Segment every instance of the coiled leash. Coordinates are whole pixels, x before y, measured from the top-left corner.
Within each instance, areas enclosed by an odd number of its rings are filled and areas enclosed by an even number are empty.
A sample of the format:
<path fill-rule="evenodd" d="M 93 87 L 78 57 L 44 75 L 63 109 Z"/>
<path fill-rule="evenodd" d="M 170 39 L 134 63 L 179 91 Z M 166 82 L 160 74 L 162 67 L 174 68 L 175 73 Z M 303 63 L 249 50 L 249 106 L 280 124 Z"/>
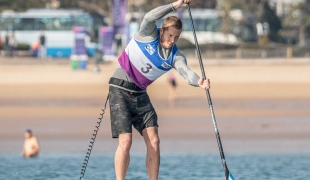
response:
<path fill-rule="evenodd" d="M 102 121 L 104 113 L 105 113 L 106 106 L 109 98 L 109 96 L 108 94 L 104 107 L 105 108 L 100 110 L 102 110 L 102 113 L 100 113 L 100 117 L 98 119 L 100 120 L 96 123 L 99 125 L 95 126 L 97 128 L 94 131 L 93 137 L 92 137 L 90 142 L 89 149 L 87 150 L 83 165 L 81 171 L 80 176 L 80 180 L 83 178 L 86 171 L 87 166 L 90 156 L 93 146 L 95 142 L 96 137 L 99 130 L 100 125 Z"/>

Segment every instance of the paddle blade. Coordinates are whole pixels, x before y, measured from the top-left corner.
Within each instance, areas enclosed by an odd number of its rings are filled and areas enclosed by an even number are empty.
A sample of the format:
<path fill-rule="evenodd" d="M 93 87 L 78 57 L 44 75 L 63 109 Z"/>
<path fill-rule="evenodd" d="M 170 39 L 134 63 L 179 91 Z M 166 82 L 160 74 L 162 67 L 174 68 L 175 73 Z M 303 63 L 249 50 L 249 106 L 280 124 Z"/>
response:
<path fill-rule="evenodd" d="M 231 175 L 233 174 L 229 173 L 229 180 L 235 180 L 235 178 Z"/>

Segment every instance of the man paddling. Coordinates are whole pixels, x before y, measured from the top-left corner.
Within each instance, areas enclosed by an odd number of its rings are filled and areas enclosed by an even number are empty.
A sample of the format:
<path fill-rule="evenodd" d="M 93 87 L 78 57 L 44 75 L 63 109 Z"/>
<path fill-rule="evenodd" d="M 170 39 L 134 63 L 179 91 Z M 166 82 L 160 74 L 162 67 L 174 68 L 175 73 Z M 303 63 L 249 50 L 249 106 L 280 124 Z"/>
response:
<path fill-rule="evenodd" d="M 154 108 L 151 103 L 147 93 L 146 88 L 159 77 L 173 68 L 191 85 L 199 87 L 203 89 L 210 89 L 210 84 L 209 79 L 202 79 L 187 66 L 186 57 L 180 52 L 175 44 L 177 42 L 182 30 L 182 23 L 180 19 L 174 16 L 166 17 L 161 28 L 156 27 L 155 21 L 162 18 L 169 13 L 195 0 L 178 0 L 173 3 L 161 6 L 154 9 L 147 13 L 143 19 L 140 29 L 134 36 L 118 59 L 119 65 L 116 69 L 109 82 L 109 98 L 112 138 L 118 138 L 119 143 L 115 155 L 115 171 L 117 180 L 124 180 L 126 175 L 130 160 L 130 150 L 132 143 L 132 125 L 143 137 L 147 148 L 146 167 L 150 180 L 157 180 L 159 171 L 160 159 L 160 153 L 158 132 L 157 115 Z"/>

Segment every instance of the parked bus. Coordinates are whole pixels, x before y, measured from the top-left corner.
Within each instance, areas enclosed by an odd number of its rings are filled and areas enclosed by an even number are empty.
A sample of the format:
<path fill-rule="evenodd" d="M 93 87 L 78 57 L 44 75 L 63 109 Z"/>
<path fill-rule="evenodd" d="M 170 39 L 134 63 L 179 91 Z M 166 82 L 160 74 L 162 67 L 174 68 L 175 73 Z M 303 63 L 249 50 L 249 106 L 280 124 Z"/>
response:
<path fill-rule="evenodd" d="M 196 33 L 199 44 L 217 43 L 230 44 L 238 44 L 238 40 L 236 36 L 232 34 L 226 34 L 226 35 L 221 32 L 220 33 L 221 22 L 218 16 L 218 14 L 216 10 L 210 9 L 191 9 L 192 18 Z M 167 15 L 168 16 L 172 15 L 177 16 L 178 16 L 182 19 L 183 25 L 183 29 L 180 38 L 183 38 L 189 41 L 193 44 L 195 44 L 194 38 L 193 36 L 190 18 L 186 9 L 181 13 L 177 14 L 178 13 L 171 13 Z M 158 21 L 157 20 L 157 25 L 161 27 L 163 20 L 167 16 L 165 16 L 164 18 Z"/>
<path fill-rule="evenodd" d="M 0 14 L 0 25 L 1 37 L 4 37 L 6 31 L 14 32 L 15 37 L 19 43 L 25 43 L 31 46 L 35 43 L 39 41 L 40 30 L 44 30 L 44 32 L 46 39 L 46 52 L 47 56 L 52 57 L 68 57 L 71 55 L 72 49 L 74 45 L 74 34 L 72 30 L 73 26 L 81 26 L 86 28 L 89 36 L 88 41 L 86 41 L 86 46 L 91 56 L 95 48 L 95 44 L 90 42 L 90 37 L 97 34 L 96 32 L 95 34 L 96 28 L 101 25 L 97 23 L 95 27 L 94 19 L 90 14 L 82 10 L 75 10 L 53 9 L 31 9 L 25 12 L 4 12 Z"/>

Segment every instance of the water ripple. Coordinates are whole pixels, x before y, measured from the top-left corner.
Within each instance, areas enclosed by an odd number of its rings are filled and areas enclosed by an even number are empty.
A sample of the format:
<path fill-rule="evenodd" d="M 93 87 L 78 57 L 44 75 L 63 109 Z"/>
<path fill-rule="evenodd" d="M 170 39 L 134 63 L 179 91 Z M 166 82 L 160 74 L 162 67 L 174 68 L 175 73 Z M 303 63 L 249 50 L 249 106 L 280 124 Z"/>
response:
<path fill-rule="evenodd" d="M 275 180 L 297 180 L 306 179 L 310 176 L 310 172 L 308 168 L 310 165 L 310 154 L 230 154 L 226 156 L 229 169 L 237 180 L 250 180 L 254 179 Z M 26 159 L 14 154 L 4 153 L 0 155 L 0 180 L 66 180 L 79 179 L 81 167 L 84 155 L 79 153 L 55 154 L 42 154 L 38 157 L 33 159 Z M 159 179 L 164 180 L 224 180 L 224 174 L 219 154 L 199 154 L 177 153 L 163 153 L 161 159 L 160 174 Z M 115 180 L 113 158 L 113 154 L 92 154 L 86 171 L 84 179 L 95 180 L 99 179 L 110 180 Z M 131 160 L 126 179 L 129 180 L 144 180 L 148 179 L 147 173 L 145 169 L 145 154 L 132 154 Z"/>

